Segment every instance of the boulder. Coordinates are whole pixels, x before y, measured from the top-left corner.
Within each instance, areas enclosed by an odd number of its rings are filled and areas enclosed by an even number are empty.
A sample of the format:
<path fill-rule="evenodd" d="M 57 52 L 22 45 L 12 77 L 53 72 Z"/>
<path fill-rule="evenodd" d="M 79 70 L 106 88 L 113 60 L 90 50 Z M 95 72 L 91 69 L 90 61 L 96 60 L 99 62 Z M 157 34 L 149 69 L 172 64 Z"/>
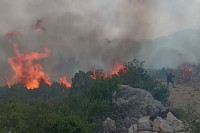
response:
<path fill-rule="evenodd" d="M 184 131 L 184 126 L 183 122 L 178 119 L 170 112 L 168 112 L 166 120 L 171 121 L 173 124 L 175 128 L 176 133 L 177 132 Z"/>
<path fill-rule="evenodd" d="M 175 127 L 172 122 L 164 119 L 160 117 L 157 117 L 152 123 L 153 129 L 154 131 L 158 131 L 166 133 L 173 133 L 175 131 Z"/>
<path fill-rule="evenodd" d="M 116 125 L 114 120 L 113 120 L 108 117 L 109 118 L 106 118 L 105 122 L 104 120 L 102 125 L 104 133 L 112 133 L 113 132 L 114 133 L 116 129 Z"/>
<path fill-rule="evenodd" d="M 166 109 L 159 101 L 155 100 L 154 99 L 152 95 L 148 91 L 141 89 L 137 88 L 133 88 L 127 85 L 119 85 L 119 86 L 120 95 L 117 95 L 116 91 L 113 95 L 113 99 L 112 100 L 115 106 L 111 113 L 113 120 L 109 118 L 108 118 L 103 122 L 101 130 L 101 131 L 97 133 L 165 133 L 184 132 L 184 127 L 183 122 L 178 119 L 173 115 L 169 109 L 169 108 Z"/>
<path fill-rule="evenodd" d="M 128 130 L 128 133 L 137 133 L 137 124 L 132 125 Z"/>
<path fill-rule="evenodd" d="M 160 120 L 161 122 L 160 117 L 157 117 L 152 123 L 153 131 L 155 131 L 159 132 L 160 130 Z"/>
<path fill-rule="evenodd" d="M 125 104 L 126 104 L 130 101 L 126 100 L 122 99 L 124 98 L 117 98 L 112 102 L 114 103 L 118 106 Z"/>
<path fill-rule="evenodd" d="M 116 105 L 120 112 L 120 113 L 125 114 L 126 117 L 133 117 L 137 116 L 139 118 L 145 116 L 150 116 L 154 115 L 159 112 L 163 112 L 167 110 L 166 109 L 159 101 L 155 100 L 154 99 L 151 93 L 143 89 L 135 88 L 133 88 L 127 85 L 119 85 L 120 97 L 121 98 L 117 98 L 113 99 L 113 101 Z"/>
<path fill-rule="evenodd" d="M 139 121 L 133 117 L 134 118 L 126 117 L 123 121 L 126 128 L 128 128 L 133 125 L 137 123 Z"/>
<path fill-rule="evenodd" d="M 143 117 L 139 119 L 138 124 L 138 131 L 152 131 L 152 127 L 151 122 L 148 116 L 144 117 Z"/>

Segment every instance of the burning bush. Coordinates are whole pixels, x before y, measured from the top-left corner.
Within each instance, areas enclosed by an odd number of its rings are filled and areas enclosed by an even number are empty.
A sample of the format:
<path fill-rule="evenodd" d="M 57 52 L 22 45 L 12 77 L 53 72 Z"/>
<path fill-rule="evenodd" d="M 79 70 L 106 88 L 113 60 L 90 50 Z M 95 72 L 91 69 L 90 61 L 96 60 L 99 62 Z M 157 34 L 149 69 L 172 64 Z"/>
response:
<path fill-rule="evenodd" d="M 10 82 L 14 80 L 16 83 L 20 83 L 22 84 L 28 89 L 32 89 L 39 88 L 39 87 L 41 83 L 47 83 L 50 87 L 52 83 L 49 80 L 49 75 L 44 72 L 41 64 L 33 64 L 34 61 L 36 61 L 40 60 L 49 56 L 50 50 L 47 48 L 44 49 L 44 53 L 31 52 L 30 54 L 21 54 L 17 47 L 18 46 L 15 42 L 14 45 L 14 49 L 16 56 L 17 57 L 12 57 L 8 59 L 8 63 L 10 64 L 13 71 L 14 71 L 14 76 L 13 74 L 12 79 L 7 81 L 8 85 L 10 86 L 14 83 Z"/>
<path fill-rule="evenodd" d="M 182 64 L 180 70 L 181 68 L 181 75 L 178 81 L 180 83 L 186 83 L 192 80 L 192 70 L 193 72 L 192 66 L 191 68 L 188 64 L 184 63 Z"/>
<path fill-rule="evenodd" d="M 44 48 L 44 52 L 43 53 L 33 52 L 29 52 L 28 54 L 24 54 L 19 51 L 17 43 L 13 43 L 14 47 L 15 55 L 16 55 L 15 57 L 11 57 L 8 59 L 8 63 L 9 63 L 14 73 L 12 76 L 12 78 L 7 80 L 7 84 L 10 89 L 13 84 L 21 84 L 28 89 L 34 89 L 39 88 L 42 83 L 46 84 L 50 86 L 53 84 L 49 81 L 50 79 L 49 75 L 43 71 L 43 69 L 42 65 L 38 63 L 34 64 L 36 62 L 48 57 L 50 53 L 50 52 L 49 48 Z M 67 88 L 71 88 L 71 83 L 66 80 L 66 76 L 62 76 L 64 77 L 60 77 L 60 85 L 64 86 Z"/>
<path fill-rule="evenodd" d="M 71 88 L 72 84 L 68 82 L 66 76 L 62 76 L 64 77 L 60 77 L 60 86 L 65 86 L 67 88 Z"/>

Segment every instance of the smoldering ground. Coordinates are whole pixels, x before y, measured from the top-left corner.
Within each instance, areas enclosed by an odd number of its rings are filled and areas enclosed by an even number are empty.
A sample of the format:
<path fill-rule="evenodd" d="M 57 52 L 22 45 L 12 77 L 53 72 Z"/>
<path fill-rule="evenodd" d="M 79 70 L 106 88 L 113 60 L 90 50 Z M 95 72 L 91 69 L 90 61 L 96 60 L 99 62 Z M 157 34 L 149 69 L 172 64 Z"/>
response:
<path fill-rule="evenodd" d="M 158 45 L 152 45 L 149 49 L 145 46 L 149 44 L 140 45 L 140 40 L 147 39 L 152 39 L 169 34 L 172 32 L 184 29 L 197 27 L 196 23 L 199 22 L 199 18 L 195 18 L 195 22 L 191 21 L 178 22 L 185 19 L 190 18 L 190 14 L 194 14 L 198 9 L 194 11 L 190 8 L 186 14 L 181 16 L 180 15 L 180 10 L 186 5 L 179 2 L 183 0 L 176 0 L 176 3 L 171 1 L 167 2 L 161 2 L 158 0 L 149 1 L 149 0 L 98 0 L 44 0 L 13 0 L 15 1 L 0 0 L 0 29 L 1 33 L 0 42 L 0 58 L 1 62 L 0 66 L 1 80 L 0 78 L 1 83 L 4 83 L 5 73 L 9 72 L 9 67 L 7 61 L 9 57 L 14 56 L 12 45 L 7 41 L 10 39 L 3 36 L 6 31 L 16 31 L 20 33 L 20 36 L 11 38 L 19 44 L 20 51 L 24 51 L 29 50 L 41 52 L 44 46 L 48 46 L 51 50 L 51 54 L 49 58 L 42 61 L 45 71 L 50 74 L 51 80 L 56 80 L 62 75 L 66 74 L 71 75 L 78 70 L 82 70 L 86 71 L 91 69 L 100 68 L 109 71 L 116 60 L 123 63 L 128 61 L 130 59 L 136 57 L 149 60 L 150 59 L 145 57 L 154 57 L 150 63 L 151 64 L 156 64 L 160 58 L 155 58 L 153 55 L 158 55 L 162 53 L 162 44 L 160 44 L 160 48 L 155 52 L 151 52 Z M 38 19 L 42 19 L 41 25 L 45 27 L 47 31 L 33 31 L 32 26 Z M 193 8 L 200 4 L 195 0 L 189 3 Z M 170 4 L 177 5 L 182 4 L 176 9 L 171 9 Z M 179 49 L 178 47 L 177 53 L 186 51 L 189 49 Z M 166 47 L 169 49 L 169 53 L 172 49 L 169 42 Z M 169 58 L 163 55 L 162 59 L 167 59 Z M 180 16 L 177 20 L 173 20 L 178 15 Z"/>

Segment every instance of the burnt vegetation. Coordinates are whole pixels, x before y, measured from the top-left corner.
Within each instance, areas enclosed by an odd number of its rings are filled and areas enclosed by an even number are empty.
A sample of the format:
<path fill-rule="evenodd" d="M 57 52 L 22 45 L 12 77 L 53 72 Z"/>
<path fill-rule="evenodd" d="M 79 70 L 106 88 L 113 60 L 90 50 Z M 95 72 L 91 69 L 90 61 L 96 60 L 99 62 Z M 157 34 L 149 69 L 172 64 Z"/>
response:
<path fill-rule="evenodd" d="M 45 84 L 41 85 L 39 89 L 29 90 L 19 84 L 15 85 L 10 88 L 6 86 L 0 88 L 0 113 L 1 111 L 0 120 L 0 131 L 4 133 L 11 131 L 14 133 L 34 133 L 38 132 L 53 133 L 88 133 L 95 132 L 100 126 L 103 120 L 111 113 L 114 108 L 112 102 L 113 93 L 116 92 L 120 95 L 118 88 L 118 84 L 125 84 L 129 85 L 133 87 L 141 88 L 151 92 L 155 99 L 164 102 L 166 102 L 169 95 L 167 87 L 163 86 L 155 79 L 149 75 L 142 65 L 145 63 L 135 59 L 127 63 L 126 67 L 119 71 L 118 75 L 113 75 L 111 79 L 110 77 L 104 78 L 102 76 L 103 70 L 98 70 L 96 77 L 98 78 L 94 80 L 90 76 L 94 73 L 90 71 L 86 72 L 80 71 L 76 73 L 72 79 L 72 87 L 68 89 L 58 83 L 54 82 L 51 87 Z"/>

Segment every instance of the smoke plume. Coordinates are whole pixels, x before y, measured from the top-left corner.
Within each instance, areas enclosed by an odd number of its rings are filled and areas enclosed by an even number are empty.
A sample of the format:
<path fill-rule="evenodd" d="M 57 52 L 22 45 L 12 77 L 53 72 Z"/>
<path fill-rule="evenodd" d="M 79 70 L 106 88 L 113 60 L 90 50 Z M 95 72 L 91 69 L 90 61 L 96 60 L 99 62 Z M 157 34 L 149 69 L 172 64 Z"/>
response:
<path fill-rule="evenodd" d="M 110 71 L 112 66 L 116 60 L 123 63 L 135 57 L 141 58 L 147 60 L 152 60 L 149 66 L 156 67 L 152 64 L 158 63 L 159 58 L 153 54 L 160 55 L 164 46 L 171 52 L 173 48 L 171 48 L 170 42 L 164 45 L 149 45 L 140 40 L 151 40 L 178 31 L 185 29 L 197 29 L 200 21 L 198 13 L 200 2 L 197 0 L 186 1 L 188 0 L 170 0 L 167 2 L 162 2 L 159 0 L 78 0 L 17 0 L 10 1 L 6 0 L 1 0 L 0 3 L 0 47 L 1 45 L 0 54 L 0 74 L 1 72 L 0 83 L 3 84 L 5 75 L 10 71 L 7 59 L 10 57 L 14 56 L 13 46 L 9 43 L 9 39 L 16 41 L 19 45 L 19 49 L 22 53 L 28 50 L 41 52 L 44 46 L 48 46 L 52 52 L 49 58 L 42 61 L 45 71 L 50 75 L 51 79 L 57 81 L 60 76 L 65 75 L 71 75 L 79 70 L 83 70 L 85 71 L 97 68 L 101 68 L 106 71 Z M 43 31 L 34 31 L 32 27 L 40 18 L 42 20 L 41 25 L 47 30 Z M 21 35 L 10 37 L 5 37 L 4 34 L 9 31 L 17 32 Z M 174 51 L 186 53 L 186 49 L 178 48 Z M 165 55 L 161 59 L 168 59 Z M 151 53 L 156 47 L 157 51 Z M 165 65 L 164 61 L 160 66 Z M 151 59 L 145 57 L 153 57 Z M 189 8 L 184 7 L 189 6 Z"/>

